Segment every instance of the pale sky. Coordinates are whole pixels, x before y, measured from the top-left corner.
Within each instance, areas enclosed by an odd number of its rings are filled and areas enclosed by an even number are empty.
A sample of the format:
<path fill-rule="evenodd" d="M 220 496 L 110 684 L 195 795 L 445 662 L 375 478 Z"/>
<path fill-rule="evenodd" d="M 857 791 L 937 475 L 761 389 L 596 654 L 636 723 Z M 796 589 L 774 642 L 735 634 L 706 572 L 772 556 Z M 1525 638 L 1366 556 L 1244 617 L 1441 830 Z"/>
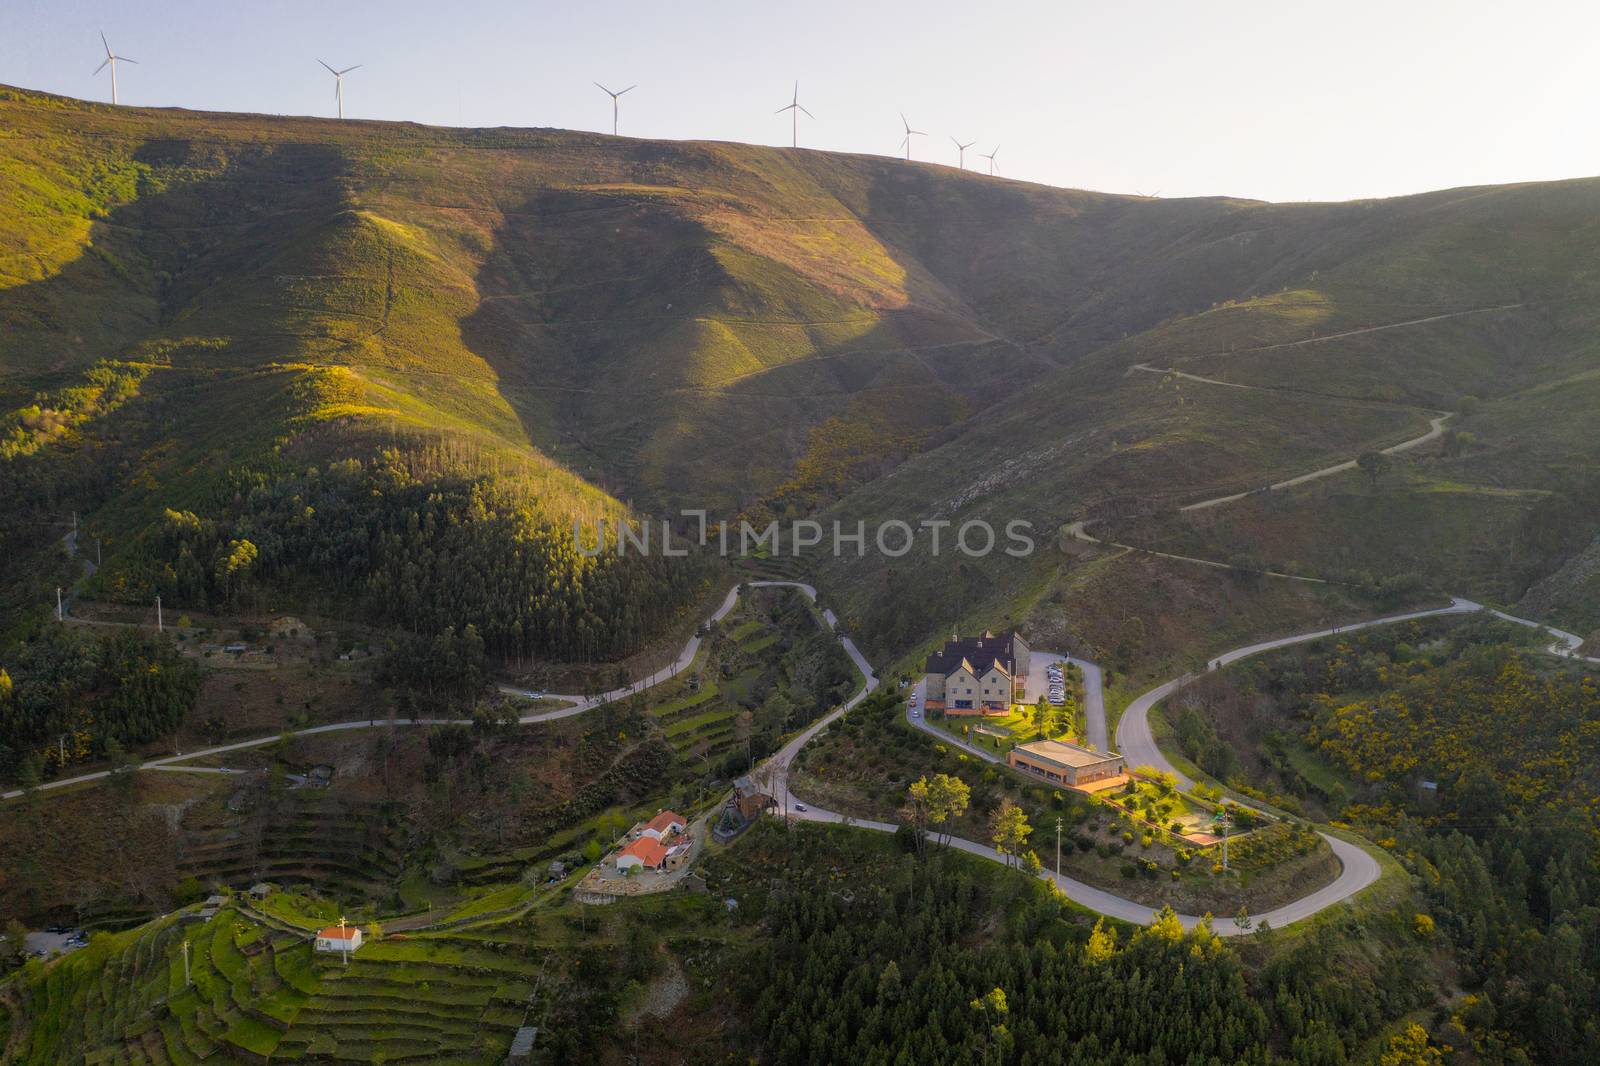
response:
<path fill-rule="evenodd" d="M 997 144 L 1002 174 L 1063 186 L 1170 196 L 1224 194 L 1277 200 L 1348 199 L 1465 185 L 1600 174 L 1600 3 L 1407 0 L 1312 3 L 1284 0 L 1009 3 L 763 2 L 435 0 L 257 0 L 5 0 L 0 5 L 0 82 L 93 99 L 109 99 L 109 77 L 90 75 L 103 57 L 98 34 L 140 65 L 120 68 L 123 104 L 331 116 L 333 80 L 315 61 L 363 66 L 346 79 L 347 115 L 440 124 L 540 126 L 609 131 L 611 102 L 591 82 L 639 87 L 623 98 L 623 134 L 788 144 L 790 122 L 772 112 L 789 101 L 794 80 L 816 121 L 800 118 L 802 147 L 898 155 L 901 110 L 929 136 L 915 139 L 915 157 L 955 165 L 954 135 L 987 153 Z"/>

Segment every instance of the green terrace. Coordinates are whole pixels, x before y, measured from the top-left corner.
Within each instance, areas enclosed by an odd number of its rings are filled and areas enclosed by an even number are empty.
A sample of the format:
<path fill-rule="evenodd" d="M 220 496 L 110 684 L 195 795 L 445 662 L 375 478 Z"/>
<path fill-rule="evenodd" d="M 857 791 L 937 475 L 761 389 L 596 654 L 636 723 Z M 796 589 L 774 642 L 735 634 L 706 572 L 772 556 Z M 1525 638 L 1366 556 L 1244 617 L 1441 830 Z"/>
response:
<path fill-rule="evenodd" d="M 347 801 L 316 790 L 294 790 L 275 797 L 277 807 L 256 832 L 251 829 L 251 811 L 240 817 L 221 810 L 196 816 L 185 828 L 179 863 L 182 874 L 204 883 L 239 884 L 261 879 L 279 883 L 314 883 L 331 894 L 349 898 L 373 898 L 385 895 L 402 870 L 401 850 L 391 833 L 389 819 L 381 805 Z"/>
<path fill-rule="evenodd" d="M 173 1064 L 343 1060 L 432 1063 L 480 1062 L 503 1057 L 533 989 L 526 977 L 538 964 L 522 955 L 534 948 L 490 950 L 476 942 L 440 935 L 370 941 L 345 962 L 336 954 L 314 952 L 310 938 L 267 925 L 230 904 L 204 924 L 170 918 L 124 934 L 101 937 L 20 989 L 24 1009 L 37 1016 L 22 1061 L 54 1061 L 53 1049 L 80 1047 L 91 1062 Z M 183 947 L 188 942 L 189 983 L 185 985 Z"/>

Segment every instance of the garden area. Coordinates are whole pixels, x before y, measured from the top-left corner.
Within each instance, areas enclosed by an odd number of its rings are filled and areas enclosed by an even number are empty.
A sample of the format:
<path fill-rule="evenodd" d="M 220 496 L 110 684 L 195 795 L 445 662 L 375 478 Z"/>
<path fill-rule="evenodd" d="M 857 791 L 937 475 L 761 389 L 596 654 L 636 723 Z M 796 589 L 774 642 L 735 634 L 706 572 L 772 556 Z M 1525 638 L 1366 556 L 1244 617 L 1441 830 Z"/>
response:
<path fill-rule="evenodd" d="M 1258 828 L 1251 811 L 1232 809 L 1235 829 L 1268 834 L 1276 843 L 1259 847 L 1260 862 L 1242 864 L 1231 861 L 1239 840 L 1230 840 L 1230 871 L 1222 873 L 1218 844 L 1197 844 L 1171 833 L 1171 822 L 1208 817 L 1207 801 L 1180 794 L 1160 780 L 1135 782 L 1133 792 L 1093 798 L 1030 782 L 1002 765 L 984 762 L 904 726 L 894 694 L 881 694 L 866 701 L 802 749 L 791 775 L 790 792 L 820 806 L 854 817 L 904 822 L 909 787 L 919 779 L 947 773 L 965 783 L 970 797 L 965 809 L 940 830 L 977 841 L 990 842 L 992 816 L 1007 801 L 1022 809 L 1031 831 L 1021 853 L 1034 852 L 1045 867 L 1054 868 L 1057 818 L 1061 823 L 1061 873 L 1153 906 L 1168 903 L 1186 913 L 1234 914 L 1241 908 L 1265 911 L 1335 878 L 1339 865 L 1324 842 L 1309 829 L 1284 823 Z"/>

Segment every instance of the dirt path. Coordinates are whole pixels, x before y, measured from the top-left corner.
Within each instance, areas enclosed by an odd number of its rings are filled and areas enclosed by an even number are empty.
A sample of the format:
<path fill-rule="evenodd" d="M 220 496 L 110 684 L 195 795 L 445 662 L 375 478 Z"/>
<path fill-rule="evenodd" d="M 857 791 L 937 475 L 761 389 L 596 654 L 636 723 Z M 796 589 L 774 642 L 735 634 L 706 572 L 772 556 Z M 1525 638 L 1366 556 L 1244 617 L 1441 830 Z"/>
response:
<path fill-rule="evenodd" d="M 1442 313 L 1397 322 L 1359 328 L 1293 341 L 1202 354 L 1207 356 L 1240 354 L 1278 350 L 1303 346 L 1394 329 L 1403 328 L 1472 315 L 1519 309 L 1525 306 L 1523 302 L 1514 303 Z"/>

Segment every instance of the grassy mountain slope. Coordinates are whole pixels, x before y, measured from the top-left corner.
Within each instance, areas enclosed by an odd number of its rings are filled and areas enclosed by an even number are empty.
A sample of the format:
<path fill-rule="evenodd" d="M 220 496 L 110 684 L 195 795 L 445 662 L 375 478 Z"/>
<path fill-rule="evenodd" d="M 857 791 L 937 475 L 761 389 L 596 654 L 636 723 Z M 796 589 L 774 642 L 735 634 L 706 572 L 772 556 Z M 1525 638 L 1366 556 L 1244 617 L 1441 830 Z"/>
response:
<path fill-rule="evenodd" d="M 1099 520 L 1099 535 L 1161 550 L 1336 578 L 1419 576 L 1435 586 L 1514 602 L 1535 578 L 1587 543 L 1595 519 L 1579 514 L 1600 448 L 1584 413 L 1600 359 L 1592 326 L 1596 279 L 1592 250 L 1600 182 L 1588 181 L 1450 192 L 1377 203 L 1241 206 L 1183 244 L 1215 245 L 1227 231 L 1237 259 L 1261 265 L 1255 281 L 1218 306 L 1167 320 L 1067 362 L 1013 404 L 976 418 L 958 435 L 842 501 L 834 511 L 846 523 L 912 513 L 947 518 L 1028 519 L 1049 535 L 1072 519 Z M 952 617 L 988 604 L 997 611 L 1073 569 L 1077 556 L 1045 550 L 1026 562 L 947 558 L 895 574 L 896 594 L 920 611 Z M 1398 472 L 1374 486 L 1352 473 L 1208 510 L 1175 513 L 1182 504 L 1253 489 L 1419 435 L 1443 411 L 1455 411 L 1450 439 L 1396 456 Z M 823 562 L 826 581 L 871 631 L 885 629 L 882 598 L 893 564 L 854 557 Z M 1564 509 L 1560 550 L 1519 551 L 1531 525 Z M 880 648 L 894 650 L 918 634 L 889 625 Z"/>
<path fill-rule="evenodd" d="M 1414 557 L 1476 560 L 1430 568 L 1438 582 L 1469 579 L 1512 598 L 1588 541 L 1499 574 L 1477 557 L 1545 495 L 1569 496 L 1594 457 L 1583 398 L 1596 380 L 1592 252 L 1600 183 L 1585 181 L 1447 192 L 1349 204 L 1273 205 L 1226 199 L 1166 201 L 1039 187 L 887 159 L 703 142 L 660 143 L 547 130 L 442 130 L 406 125 L 112 108 L 4 89 L 0 173 L 10 208 L 0 222 L 0 387 L 15 452 L 104 450 L 118 468 L 48 494 L 57 510 L 75 500 L 124 541 L 168 508 L 213 503 L 228 469 L 268 458 L 295 466 L 394 447 L 427 468 L 489 472 L 554 519 L 686 506 L 794 515 L 839 499 L 829 518 L 1028 518 L 1048 545 L 1064 521 L 1146 514 L 1206 496 L 1248 489 L 1417 435 L 1444 409 L 1472 436 L 1445 460 L 1428 448 L 1406 455 L 1415 470 L 1376 495 L 1346 477 L 1270 501 L 1300 517 L 1229 526 L 1261 501 L 1147 531 L 1168 542 L 1281 565 L 1330 566 L 1330 543 L 1396 504 L 1418 534 L 1343 546 L 1338 568 L 1381 575 L 1407 571 Z M 940 557 L 895 587 L 920 621 L 867 637 L 887 651 L 917 642 L 957 609 L 1034 597 L 1072 562 L 1052 549 L 1022 564 Z M 825 560 L 820 573 L 859 620 L 886 606 L 888 563 Z M 115 405 L 77 394 L 105 359 L 134 365 Z"/>

